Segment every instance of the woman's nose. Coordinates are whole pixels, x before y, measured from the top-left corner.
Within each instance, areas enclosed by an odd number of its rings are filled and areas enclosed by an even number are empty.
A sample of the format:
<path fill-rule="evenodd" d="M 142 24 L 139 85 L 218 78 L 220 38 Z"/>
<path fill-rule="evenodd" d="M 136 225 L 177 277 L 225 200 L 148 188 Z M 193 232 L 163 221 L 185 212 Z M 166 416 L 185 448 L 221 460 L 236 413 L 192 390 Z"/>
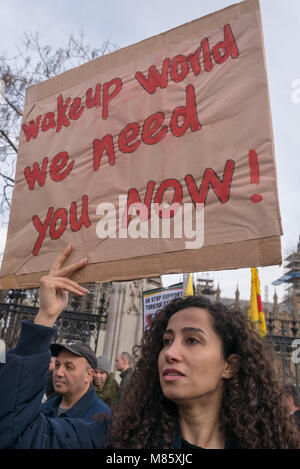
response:
<path fill-rule="evenodd" d="M 176 341 L 172 341 L 174 342 L 166 349 L 165 353 L 165 357 L 167 361 L 172 362 L 176 362 L 181 360 L 181 355 L 180 348 L 177 342 Z"/>

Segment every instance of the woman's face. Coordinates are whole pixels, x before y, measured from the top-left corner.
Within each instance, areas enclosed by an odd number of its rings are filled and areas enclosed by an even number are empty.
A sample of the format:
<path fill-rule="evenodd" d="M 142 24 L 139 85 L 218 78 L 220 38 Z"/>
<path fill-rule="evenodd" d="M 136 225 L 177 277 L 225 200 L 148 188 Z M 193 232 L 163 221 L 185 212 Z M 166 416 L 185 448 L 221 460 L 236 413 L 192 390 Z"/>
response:
<path fill-rule="evenodd" d="M 223 356 L 221 339 L 213 330 L 209 313 L 204 309 L 196 307 L 190 307 L 177 312 L 170 318 L 163 336 L 163 345 L 158 358 L 158 365 L 161 388 L 165 397 L 178 404 L 201 401 L 205 402 L 211 398 L 221 401 L 223 390 L 223 378 L 231 377 L 229 367 Z"/>

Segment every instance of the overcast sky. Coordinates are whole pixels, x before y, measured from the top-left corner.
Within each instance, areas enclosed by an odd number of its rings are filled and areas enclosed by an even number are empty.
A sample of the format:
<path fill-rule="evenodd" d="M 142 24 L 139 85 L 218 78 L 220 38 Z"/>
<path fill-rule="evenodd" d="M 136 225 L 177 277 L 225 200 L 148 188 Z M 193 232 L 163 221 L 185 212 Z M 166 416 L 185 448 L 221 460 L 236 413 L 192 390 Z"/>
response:
<path fill-rule="evenodd" d="M 96 48 L 108 39 L 121 48 L 170 29 L 232 4 L 231 0 L 153 0 L 149 1 L 131 0 L 112 0 L 108 1 L 96 0 L 0 0 L 0 51 L 13 55 L 21 40 L 23 31 L 39 31 L 43 43 L 59 47 L 65 45 L 69 34 L 83 28 L 89 43 Z M 299 225 L 300 215 L 299 186 L 300 166 L 299 162 L 300 150 L 300 103 L 294 102 L 292 84 L 298 79 L 300 84 L 300 60 L 299 56 L 300 38 L 300 0 L 260 0 L 261 5 L 268 75 L 269 81 L 278 177 L 279 197 L 284 235 L 282 239 L 283 254 L 297 245 L 300 232 Z M 250 269 L 241 269 L 234 271 L 209 273 L 220 286 L 223 296 L 233 297 L 238 282 L 241 298 L 248 299 L 250 291 Z M 259 269 L 261 282 L 262 297 L 265 298 L 265 286 L 269 285 L 269 300 L 273 298 L 274 288 L 270 283 L 283 275 L 283 267 L 268 267 Z M 180 276 L 169 276 L 164 281 L 165 285 L 180 281 Z M 276 287 L 280 299 L 283 294 L 283 287 Z M 1 248 L 4 242 L 5 234 L 1 229 Z"/>

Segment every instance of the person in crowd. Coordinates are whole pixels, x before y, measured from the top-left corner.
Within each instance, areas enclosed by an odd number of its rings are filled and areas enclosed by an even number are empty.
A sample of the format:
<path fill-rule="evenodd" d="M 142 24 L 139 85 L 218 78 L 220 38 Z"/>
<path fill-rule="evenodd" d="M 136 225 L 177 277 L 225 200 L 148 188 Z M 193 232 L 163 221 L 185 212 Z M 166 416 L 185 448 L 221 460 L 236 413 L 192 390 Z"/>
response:
<path fill-rule="evenodd" d="M 117 382 L 114 377 L 114 373 L 110 373 L 111 365 L 110 360 L 103 355 L 97 358 L 97 367 L 95 371 L 94 378 L 94 384 L 95 390 L 99 398 L 100 398 L 110 407 L 117 399 L 119 391 L 119 386 Z"/>
<path fill-rule="evenodd" d="M 73 342 L 66 344 L 52 344 L 50 347 L 52 354 L 55 358 L 53 374 L 53 380 L 54 390 L 58 394 L 43 404 L 42 411 L 47 417 L 63 417 L 82 418 L 87 421 L 93 421 L 95 415 L 101 413 L 109 413 L 109 408 L 105 404 L 97 395 L 92 384 L 97 363 L 96 356 L 92 349 L 86 344 Z"/>
<path fill-rule="evenodd" d="M 131 367 L 132 359 L 131 355 L 127 352 L 123 352 L 116 356 L 115 364 L 116 370 L 120 372 L 120 376 L 121 380 L 120 385 L 120 389 L 121 395 L 124 391 L 124 390 L 128 385 L 130 381 L 130 379 L 133 373 L 133 369 Z"/>
<path fill-rule="evenodd" d="M 259 448 L 294 449 L 300 446 L 299 433 L 296 426 L 288 417 L 282 391 L 269 356 L 266 343 L 249 327 L 247 319 L 240 311 L 231 309 L 220 303 L 214 304 L 202 297 L 188 297 L 184 299 L 175 299 L 157 314 L 144 334 L 141 344 L 134 351 L 134 370 L 130 383 L 121 400 L 114 406 L 111 420 L 101 415 L 97 422 L 86 422 L 81 419 L 63 418 L 48 418 L 40 412 L 40 403 L 45 385 L 50 357 L 49 346 L 57 318 L 67 305 L 68 292 L 83 296 L 88 291 L 68 277 L 87 264 L 87 258 L 64 267 L 71 250 L 69 245 L 54 263 L 49 274 L 41 279 L 40 294 L 40 309 L 33 323 L 24 320 L 18 344 L 15 349 L 7 354 L 6 363 L 0 366 L 0 447 L 5 448 L 138 448 L 184 449 L 199 448 Z"/>
<path fill-rule="evenodd" d="M 289 415 L 293 417 L 295 420 L 300 431 L 300 394 L 299 390 L 295 385 L 286 383 L 284 386 L 284 394 L 287 406 L 289 411 Z"/>

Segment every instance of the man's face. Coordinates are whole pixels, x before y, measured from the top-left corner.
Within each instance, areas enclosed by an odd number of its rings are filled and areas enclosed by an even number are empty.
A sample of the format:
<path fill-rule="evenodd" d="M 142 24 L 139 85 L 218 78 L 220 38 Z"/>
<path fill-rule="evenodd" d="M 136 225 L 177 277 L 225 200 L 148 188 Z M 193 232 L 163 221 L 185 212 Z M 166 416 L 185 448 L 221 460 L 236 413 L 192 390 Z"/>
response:
<path fill-rule="evenodd" d="M 115 362 L 115 366 L 117 371 L 121 372 L 125 369 L 126 365 L 126 361 L 122 359 L 122 356 L 120 355 L 119 354 L 116 358 Z"/>
<path fill-rule="evenodd" d="M 77 356 L 66 350 L 62 350 L 56 359 L 55 366 L 53 373 L 53 383 L 55 391 L 63 395 L 73 395 L 75 396 L 87 391 L 88 388 L 93 379 L 94 371 L 91 366 L 85 358 Z"/>
<path fill-rule="evenodd" d="M 99 386 L 102 389 L 107 379 L 108 375 L 106 371 L 100 369 L 96 369 L 95 372 L 94 377 L 94 381 L 95 385 Z"/>

